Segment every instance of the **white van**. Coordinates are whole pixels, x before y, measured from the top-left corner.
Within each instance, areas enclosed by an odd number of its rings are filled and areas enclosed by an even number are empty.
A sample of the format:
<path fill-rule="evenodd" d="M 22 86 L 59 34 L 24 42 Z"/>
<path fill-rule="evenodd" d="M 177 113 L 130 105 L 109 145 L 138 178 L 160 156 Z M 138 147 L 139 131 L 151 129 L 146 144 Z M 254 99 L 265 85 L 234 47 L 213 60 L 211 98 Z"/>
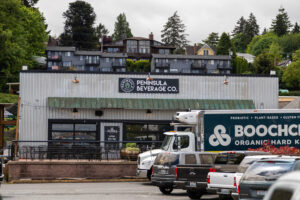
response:
<path fill-rule="evenodd" d="M 300 200 L 300 171 L 295 171 L 284 175 L 277 180 L 270 188 L 265 196 L 263 200 Z"/>

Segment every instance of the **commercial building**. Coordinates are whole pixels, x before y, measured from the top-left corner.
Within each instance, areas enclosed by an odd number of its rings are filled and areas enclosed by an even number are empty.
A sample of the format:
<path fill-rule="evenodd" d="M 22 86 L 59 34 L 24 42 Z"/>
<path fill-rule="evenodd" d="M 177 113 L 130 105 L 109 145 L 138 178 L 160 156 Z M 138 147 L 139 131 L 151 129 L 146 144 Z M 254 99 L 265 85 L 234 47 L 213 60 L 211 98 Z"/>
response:
<path fill-rule="evenodd" d="M 278 108 L 278 78 L 274 76 L 261 76 L 199 75 L 168 73 L 151 73 L 151 79 L 148 74 L 134 73 L 105 73 L 53 71 L 21 71 L 20 76 L 20 96 L 21 100 L 20 113 L 20 124 L 19 141 L 41 141 L 54 140 L 63 145 L 67 140 L 71 142 L 75 140 L 80 141 L 132 141 L 136 142 L 143 141 L 161 141 L 163 137 L 162 133 L 171 129 L 170 124 L 176 111 L 184 111 L 190 109 L 252 109 L 257 108 L 274 109 Z"/>

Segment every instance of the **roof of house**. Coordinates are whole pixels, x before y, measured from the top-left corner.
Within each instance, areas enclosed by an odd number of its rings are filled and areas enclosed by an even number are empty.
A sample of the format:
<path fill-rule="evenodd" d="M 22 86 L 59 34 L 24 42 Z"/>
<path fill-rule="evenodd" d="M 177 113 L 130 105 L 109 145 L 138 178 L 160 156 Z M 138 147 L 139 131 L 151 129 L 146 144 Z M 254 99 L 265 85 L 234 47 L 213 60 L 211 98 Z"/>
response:
<path fill-rule="evenodd" d="M 194 46 L 186 46 L 186 54 L 189 55 L 195 55 L 194 52 Z M 214 46 L 210 46 L 206 44 L 205 44 L 201 46 L 198 46 L 197 44 L 196 48 L 196 52 L 197 52 L 202 48 L 206 46 L 206 47 L 211 48 L 215 53 L 216 51 L 216 47 Z"/>
<path fill-rule="evenodd" d="M 237 56 L 241 57 L 247 60 L 248 63 L 253 63 L 255 58 L 255 56 L 247 53 L 237 53 Z"/>
<path fill-rule="evenodd" d="M 167 54 L 169 55 L 163 54 L 152 54 L 153 58 L 162 58 L 179 59 L 199 59 L 216 60 L 231 60 L 231 57 L 228 55 L 216 55 L 212 56 L 196 55 L 192 55 L 176 54 Z"/>
<path fill-rule="evenodd" d="M 47 46 L 46 49 L 46 51 L 75 51 L 76 49 L 75 47 L 67 46 Z"/>

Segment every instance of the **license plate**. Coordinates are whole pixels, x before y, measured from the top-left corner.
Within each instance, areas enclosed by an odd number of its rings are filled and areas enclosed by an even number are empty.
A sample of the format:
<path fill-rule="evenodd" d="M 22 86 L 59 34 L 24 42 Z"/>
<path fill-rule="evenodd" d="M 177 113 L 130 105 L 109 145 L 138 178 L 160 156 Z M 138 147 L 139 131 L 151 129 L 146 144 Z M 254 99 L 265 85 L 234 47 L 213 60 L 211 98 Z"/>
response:
<path fill-rule="evenodd" d="M 257 192 L 256 192 L 258 196 L 264 196 L 265 195 L 267 191 L 265 190 L 257 190 Z"/>
<path fill-rule="evenodd" d="M 168 174 L 168 170 L 164 169 L 162 169 L 158 172 L 160 172 L 160 174 Z"/>
<path fill-rule="evenodd" d="M 190 187 L 196 187 L 196 182 L 190 182 Z"/>

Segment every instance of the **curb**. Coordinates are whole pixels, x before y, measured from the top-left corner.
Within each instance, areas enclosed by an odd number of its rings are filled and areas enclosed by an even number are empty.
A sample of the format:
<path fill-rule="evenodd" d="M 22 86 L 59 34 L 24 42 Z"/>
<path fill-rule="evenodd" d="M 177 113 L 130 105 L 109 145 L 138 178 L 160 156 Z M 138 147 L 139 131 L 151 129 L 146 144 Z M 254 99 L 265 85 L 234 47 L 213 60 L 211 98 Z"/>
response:
<path fill-rule="evenodd" d="M 64 179 L 46 180 L 33 180 L 29 179 L 23 180 L 14 180 L 7 183 L 9 184 L 15 184 L 34 183 L 87 183 L 106 182 L 148 182 L 148 179 L 140 178 L 125 178 L 121 179 Z"/>

